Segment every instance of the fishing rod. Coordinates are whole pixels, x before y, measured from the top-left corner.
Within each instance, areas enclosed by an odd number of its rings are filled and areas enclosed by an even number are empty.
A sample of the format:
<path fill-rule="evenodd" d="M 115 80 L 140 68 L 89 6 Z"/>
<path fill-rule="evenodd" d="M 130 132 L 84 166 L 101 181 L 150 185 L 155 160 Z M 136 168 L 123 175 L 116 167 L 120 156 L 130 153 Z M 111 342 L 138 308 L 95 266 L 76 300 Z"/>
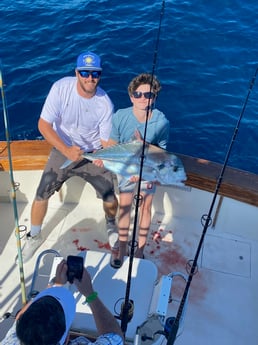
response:
<path fill-rule="evenodd" d="M 143 171 L 143 167 L 145 155 L 146 139 L 148 120 L 151 109 L 150 104 L 151 99 L 149 99 L 146 112 L 146 117 L 144 129 L 144 134 L 142 140 L 143 143 L 142 148 L 142 152 L 140 157 L 140 161 L 139 180 L 137 186 L 137 192 L 136 197 L 134 221 L 132 235 L 130 250 L 128 272 L 126 290 L 124 304 L 123 302 L 121 313 L 121 328 L 123 333 L 125 334 L 127 329 L 128 322 L 130 321 L 133 308 L 133 301 L 130 300 L 130 295 L 131 279 L 133 262 L 134 256 L 135 242 L 136 234 L 138 219 L 138 209 L 142 198 L 141 195 L 141 183 Z M 157 62 L 158 50 L 160 39 L 162 21 L 164 13 L 165 5 L 165 0 L 163 0 L 162 3 L 160 13 L 158 29 L 155 47 L 154 52 L 153 63 L 151 77 L 150 92 L 153 84 L 154 75 Z"/>
<path fill-rule="evenodd" d="M 167 345 L 173 345 L 175 341 L 180 324 L 181 316 L 182 316 L 187 299 L 191 283 L 197 267 L 197 263 L 200 253 L 205 237 L 208 227 L 211 225 L 212 221 L 211 215 L 213 210 L 218 193 L 223 179 L 225 170 L 227 166 L 231 151 L 237 135 L 239 128 L 240 123 L 246 108 L 247 103 L 255 82 L 258 71 L 258 66 L 250 82 L 248 92 L 246 97 L 236 125 L 229 146 L 228 150 L 225 157 L 224 163 L 217 181 L 212 201 L 207 215 L 203 215 L 202 220 L 205 221 L 203 226 L 203 230 L 197 249 L 194 259 L 192 263 L 191 268 L 183 295 L 179 306 L 177 314 L 171 326 L 167 339 Z"/>
<path fill-rule="evenodd" d="M 0 62 L 0 84 L 2 101 L 4 118 L 5 132 L 7 146 L 8 152 L 9 170 L 11 186 L 11 195 L 13 206 L 14 215 L 15 223 L 15 232 L 16 240 L 18 255 L 18 260 L 20 276 L 20 280 L 22 299 L 22 304 L 25 305 L 26 303 L 26 292 L 24 275 L 22 255 L 20 236 L 17 205 L 16 198 L 16 184 L 14 181 L 12 161 L 10 140 L 9 131 L 9 123 L 7 113 L 7 108 L 5 99 L 5 95 L 2 75 L 1 60 Z"/>

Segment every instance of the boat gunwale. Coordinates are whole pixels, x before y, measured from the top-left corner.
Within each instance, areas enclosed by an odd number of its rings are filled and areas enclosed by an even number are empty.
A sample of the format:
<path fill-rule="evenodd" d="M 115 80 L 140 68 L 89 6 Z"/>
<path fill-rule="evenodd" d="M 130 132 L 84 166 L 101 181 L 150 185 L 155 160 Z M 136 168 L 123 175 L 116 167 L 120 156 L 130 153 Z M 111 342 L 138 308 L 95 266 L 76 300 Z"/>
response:
<path fill-rule="evenodd" d="M 258 175 L 250 172 L 234 168 L 227 166 L 220 186 L 219 193 L 222 196 L 228 197 L 251 205 L 258 206 Z M 42 170 L 46 163 L 52 146 L 45 140 L 18 140 L 10 142 L 10 148 L 13 170 Z M 214 192 L 218 183 L 222 169 L 222 164 L 203 159 L 175 153 L 181 159 L 186 171 L 187 179 L 184 185 L 194 188 L 210 192 Z M 8 146 L 6 141 L 0 141 L 0 171 L 9 171 L 10 167 L 9 165 Z"/>

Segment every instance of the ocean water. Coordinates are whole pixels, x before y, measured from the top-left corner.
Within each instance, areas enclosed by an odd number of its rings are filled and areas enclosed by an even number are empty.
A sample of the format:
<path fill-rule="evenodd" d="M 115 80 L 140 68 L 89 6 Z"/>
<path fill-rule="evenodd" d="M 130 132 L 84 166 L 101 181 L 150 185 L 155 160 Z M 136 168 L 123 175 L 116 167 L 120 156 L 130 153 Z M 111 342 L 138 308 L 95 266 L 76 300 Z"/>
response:
<path fill-rule="evenodd" d="M 253 79 L 257 68 L 258 50 L 258 2 L 254 0 L 243 1 L 237 0 L 154 1 L 146 0 L 139 1 L 105 0 L 92 1 L 72 0 L 64 0 L 60 2 L 53 0 L 2 0 L 0 4 L 0 31 L 1 38 L 0 57 L 9 122 L 8 131 L 11 139 L 29 139 L 38 138 L 37 121 L 45 98 L 53 82 L 66 75 L 73 75 L 77 55 L 86 50 L 92 50 L 101 56 L 104 68 L 101 85 L 109 94 L 116 108 L 127 107 L 130 103 L 127 93 L 127 86 L 132 77 L 141 72 L 154 72 L 161 81 L 162 87 L 156 106 L 168 116 L 171 126 L 171 135 L 168 150 L 207 159 L 223 163 L 232 142 L 228 165 L 258 174 L 258 81 Z M 5 140 L 4 118 L 0 116 L 0 140 Z"/>

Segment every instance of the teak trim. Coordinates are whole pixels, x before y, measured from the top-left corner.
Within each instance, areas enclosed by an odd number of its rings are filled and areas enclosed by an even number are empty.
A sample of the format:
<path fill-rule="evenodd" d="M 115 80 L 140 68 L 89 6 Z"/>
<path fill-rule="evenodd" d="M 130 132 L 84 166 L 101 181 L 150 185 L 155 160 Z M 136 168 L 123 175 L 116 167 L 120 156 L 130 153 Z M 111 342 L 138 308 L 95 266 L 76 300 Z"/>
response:
<path fill-rule="evenodd" d="M 249 172 L 227 167 L 225 171 L 219 191 L 220 195 L 232 198 L 253 205 L 258 206 L 258 175 Z M 27 141 L 14 141 L 10 143 L 10 148 L 13 170 L 42 170 L 46 163 L 51 147 L 45 140 L 29 140 Z M 216 186 L 223 165 L 206 160 L 178 154 L 176 155 L 181 158 L 184 165 L 187 176 L 186 185 L 192 187 L 211 192 L 215 191 Z M 9 171 L 8 147 L 6 141 L 0 141 L 0 171 Z"/>

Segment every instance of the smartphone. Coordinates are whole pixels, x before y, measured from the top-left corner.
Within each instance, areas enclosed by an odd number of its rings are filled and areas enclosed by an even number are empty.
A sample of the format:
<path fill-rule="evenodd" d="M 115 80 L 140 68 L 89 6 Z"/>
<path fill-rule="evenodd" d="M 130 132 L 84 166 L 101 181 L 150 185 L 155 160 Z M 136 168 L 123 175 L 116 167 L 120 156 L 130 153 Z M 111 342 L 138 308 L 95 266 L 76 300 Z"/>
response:
<path fill-rule="evenodd" d="M 68 281 L 72 284 L 75 278 L 81 281 L 83 273 L 84 262 L 83 258 L 79 256 L 75 256 L 69 255 L 67 258 L 67 264 L 68 268 L 67 273 L 67 277 Z"/>

